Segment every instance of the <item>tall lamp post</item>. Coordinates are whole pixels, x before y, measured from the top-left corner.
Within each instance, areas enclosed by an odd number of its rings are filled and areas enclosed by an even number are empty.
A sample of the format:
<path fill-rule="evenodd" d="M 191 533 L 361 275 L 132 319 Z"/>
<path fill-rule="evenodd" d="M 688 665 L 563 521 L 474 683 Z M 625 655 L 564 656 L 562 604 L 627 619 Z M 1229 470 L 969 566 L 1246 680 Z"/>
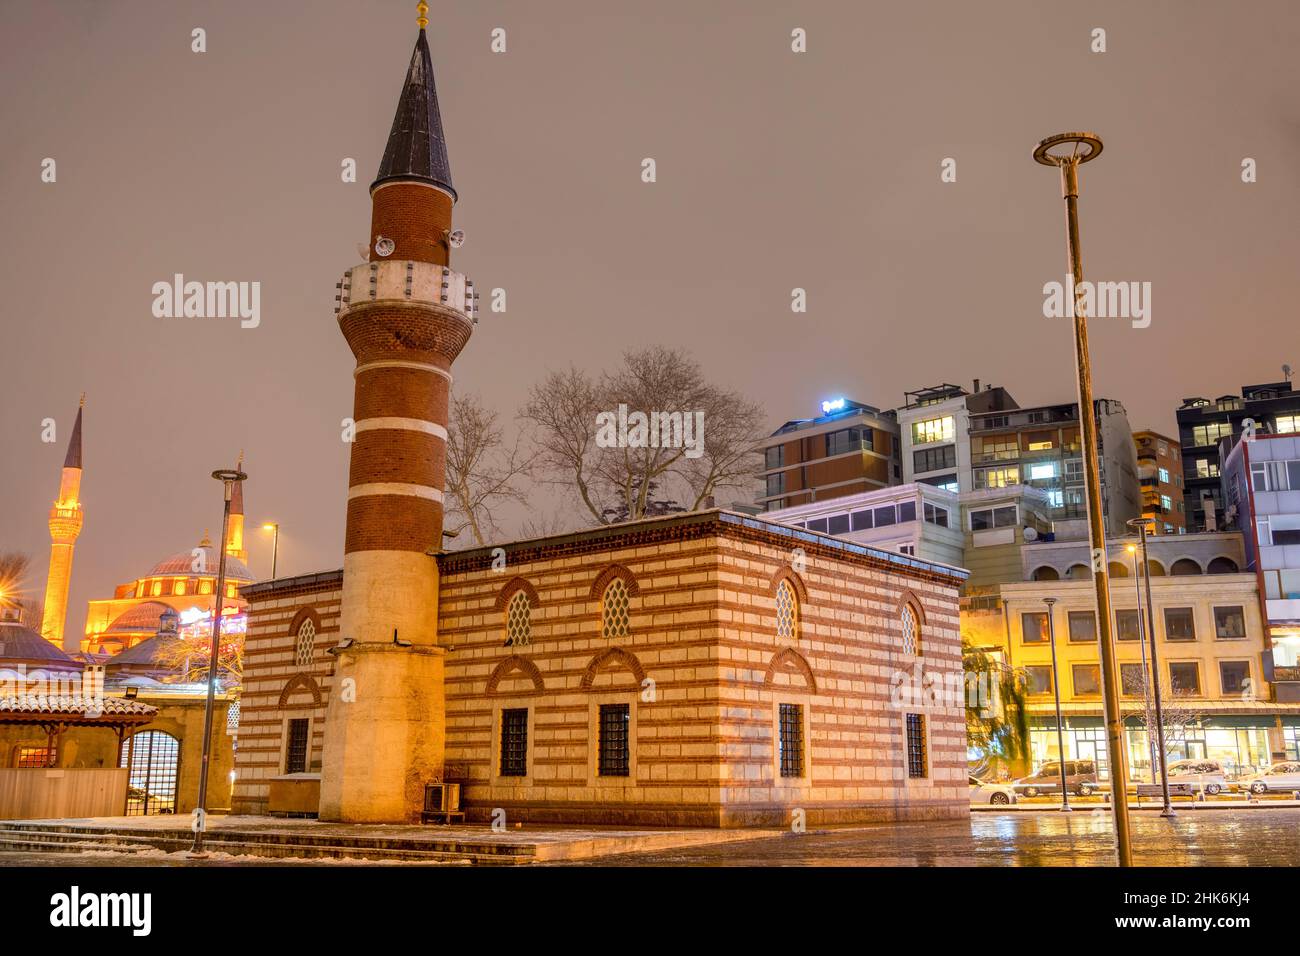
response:
<path fill-rule="evenodd" d="M 1053 607 L 1058 598 L 1048 597 L 1042 600 L 1047 607 L 1046 613 L 1052 664 L 1052 682 L 1055 701 L 1055 708 L 1058 742 L 1058 761 L 1060 768 L 1062 795 L 1062 812 L 1073 812 L 1068 802 L 1068 795 L 1066 765 L 1066 756 L 1064 747 L 1063 724 L 1060 702 L 1060 697 L 1056 650 L 1054 636 Z"/>
<path fill-rule="evenodd" d="M 1119 704 L 1119 683 L 1112 639 L 1112 620 L 1103 509 L 1101 501 L 1096 419 L 1092 388 L 1086 317 L 1082 297 L 1083 275 L 1080 250 L 1077 203 L 1079 194 L 1078 166 L 1097 157 L 1104 148 L 1097 134 L 1088 132 L 1067 132 L 1042 139 L 1032 154 L 1037 163 L 1059 168 L 1067 216 L 1067 245 L 1073 288 L 1074 344 L 1080 425 L 1099 641 L 1103 698 L 1106 725 L 1118 862 L 1121 867 L 1132 867 L 1126 783 L 1127 776 L 1122 715 Z"/>
<path fill-rule="evenodd" d="M 1126 522 L 1131 527 L 1137 527 L 1140 535 L 1140 549 L 1145 576 L 1146 609 L 1147 615 L 1147 632 L 1150 643 L 1150 653 L 1157 742 L 1163 801 L 1162 817 L 1172 818 L 1176 815 L 1171 804 L 1167 770 L 1167 754 L 1164 732 L 1157 645 L 1154 624 L 1150 577 L 1150 565 L 1147 552 L 1147 526 L 1155 523 L 1153 519 L 1137 518 Z"/>
<path fill-rule="evenodd" d="M 223 607 L 225 599 L 226 555 L 224 544 L 227 538 L 233 487 L 235 483 L 246 480 L 247 474 L 239 470 L 217 470 L 212 473 L 212 477 L 224 483 L 224 504 L 219 565 L 208 671 L 200 777 L 194 824 L 194 843 L 189 854 L 191 858 L 206 858 L 203 848 L 203 836 L 206 825 L 206 803 L 212 744 L 212 733 Z"/>
<path fill-rule="evenodd" d="M 1150 691 L 1150 672 L 1147 665 L 1147 659 L 1143 603 L 1141 591 L 1141 576 L 1138 565 L 1138 548 L 1132 544 L 1125 546 L 1133 561 L 1133 570 L 1138 619 L 1138 638 L 1141 650 L 1143 681 L 1144 712 L 1148 731 L 1147 736 L 1149 758 L 1153 781 L 1157 766 L 1155 737 L 1151 732 L 1151 726 L 1153 721 Z"/>
<path fill-rule="evenodd" d="M 273 547 L 272 570 L 271 578 L 274 580 L 276 577 L 278 552 L 278 540 L 279 524 L 276 522 L 267 522 L 262 525 L 262 530 L 273 531 Z"/>

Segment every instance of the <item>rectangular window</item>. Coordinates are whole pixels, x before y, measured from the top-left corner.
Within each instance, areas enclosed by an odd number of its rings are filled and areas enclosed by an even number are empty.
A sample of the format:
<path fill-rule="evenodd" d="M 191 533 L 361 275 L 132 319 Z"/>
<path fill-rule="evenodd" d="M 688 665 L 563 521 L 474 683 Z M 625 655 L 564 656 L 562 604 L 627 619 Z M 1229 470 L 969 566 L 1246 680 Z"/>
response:
<path fill-rule="evenodd" d="M 309 718 L 295 718 L 288 721 L 286 740 L 285 773 L 290 774 L 307 772 Z"/>
<path fill-rule="evenodd" d="M 892 525 L 896 523 L 896 513 L 894 505 L 874 509 L 874 523 L 876 528 Z"/>
<path fill-rule="evenodd" d="M 1245 639 L 1246 635 L 1244 619 L 1244 608 L 1240 606 L 1214 607 L 1216 639 L 1223 640 Z"/>
<path fill-rule="evenodd" d="M 906 740 L 908 775 L 912 779 L 924 778 L 928 776 L 927 755 L 925 736 L 925 715 L 909 713 L 906 717 Z"/>
<path fill-rule="evenodd" d="M 1099 665 L 1087 664 L 1073 664 L 1072 669 L 1074 696 L 1091 696 L 1100 694 L 1100 670 Z"/>
<path fill-rule="evenodd" d="M 1046 665 L 1029 665 L 1024 668 L 1026 683 L 1026 693 L 1031 696 L 1052 694 L 1052 674 L 1051 667 Z"/>
<path fill-rule="evenodd" d="M 922 444 L 943 441 L 952 441 L 954 437 L 954 419 L 951 415 L 945 417 L 915 422 L 912 425 L 913 444 Z"/>
<path fill-rule="evenodd" d="M 774 496 L 784 494 L 786 490 L 786 475 L 783 473 L 769 476 L 765 479 L 766 488 L 766 496 Z"/>
<path fill-rule="evenodd" d="M 925 521 L 941 527 L 948 527 L 948 510 L 925 502 L 923 512 Z"/>
<path fill-rule="evenodd" d="M 1171 662 L 1169 666 L 1170 672 L 1170 686 L 1173 694 L 1200 695 L 1201 691 L 1199 676 L 1199 665 L 1195 662 Z"/>
<path fill-rule="evenodd" d="M 1235 696 L 1249 693 L 1251 688 L 1250 673 L 1250 665 L 1248 661 L 1220 661 L 1219 666 L 1222 692 L 1224 696 Z"/>
<path fill-rule="evenodd" d="M 975 471 L 973 475 L 975 489 L 982 489 L 1003 488 L 1020 484 L 1020 475 L 1018 466 L 1008 466 L 1006 467 L 990 468 Z"/>
<path fill-rule="evenodd" d="M 782 778 L 798 778 L 804 776 L 803 711 L 801 705 L 783 703 L 779 705 L 779 749 L 780 771 Z"/>
<path fill-rule="evenodd" d="M 1120 672 L 1121 693 L 1123 696 L 1136 697 L 1144 696 L 1145 678 L 1142 663 L 1120 663 Z"/>
<path fill-rule="evenodd" d="M 1207 459 L 1196 459 L 1196 477 L 1201 478 L 1220 477 L 1219 465 Z"/>
<path fill-rule="evenodd" d="M 1197 446 L 1207 446 L 1216 445 L 1221 438 L 1228 437 L 1232 434 L 1232 427 L 1229 421 L 1193 426 L 1193 444 Z"/>
<path fill-rule="evenodd" d="M 1097 632 L 1095 612 L 1091 611 L 1069 611 L 1068 616 L 1069 642 L 1076 643 L 1097 642 Z"/>
<path fill-rule="evenodd" d="M 826 434 L 826 453 L 827 457 L 843 454 L 854 451 L 860 451 L 865 447 L 871 447 L 862 440 L 862 431 L 856 427 L 851 427 Z"/>
<path fill-rule="evenodd" d="M 528 712 L 527 708 L 501 710 L 500 777 L 527 777 L 527 734 Z"/>
<path fill-rule="evenodd" d="M 914 450 L 914 472 L 919 473 L 956 468 L 956 445 L 945 445 L 937 448 Z"/>
<path fill-rule="evenodd" d="M 628 777 L 630 772 L 630 704 L 601 704 L 599 710 L 599 739 L 598 770 L 599 776 Z"/>
<path fill-rule="evenodd" d="M 1022 622 L 1022 642 L 1026 644 L 1048 643 L 1048 633 L 1047 616 L 1045 612 L 1029 612 L 1021 614 Z"/>
<path fill-rule="evenodd" d="M 1044 462 L 1046 463 L 1031 464 L 1029 467 L 1029 478 L 1031 481 L 1038 480 L 1049 480 L 1057 478 L 1058 468 L 1057 463 L 1053 462 Z"/>
<path fill-rule="evenodd" d="M 1141 636 L 1141 620 L 1139 612 L 1133 608 L 1115 611 L 1116 623 L 1116 638 L 1120 641 L 1139 641 Z"/>
<path fill-rule="evenodd" d="M 822 533 L 826 533 L 828 528 L 828 522 L 826 518 L 808 520 L 807 525 L 808 530 Z"/>
<path fill-rule="evenodd" d="M 20 768 L 46 768 L 55 766 L 55 751 L 48 747 L 20 747 L 17 754 L 15 767 Z"/>
<path fill-rule="evenodd" d="M 1173 503 L 1171 497 L 1166 495 L 1160 495 L 1161 508 L 1166 512 L 1172 511 Z"/>
<path fill-rule="evenodd" d="M 993 528 L 1012 527 L 1017 524 L 1018 511 L 1016 506 L 1007 506 L 996 508 L 974 510 L 970 512 L 971 531 L 989 530 Z"/>
<path fill-rule="evenodd" d="M 1288 416 L 1275 416 L 1274 423 L 1273 434 L 1291 434 L 1300 431 L 1300 416 L 1294 415 Z"/>
<path fill-rule="evenodd" d="M 1194 641 L 1196 638 L 1194 622 L 1193 609 L 1189 607 L 1173 607 L 1164 609 L 1166 641 Z"/>
<path fill-rule="evenodd" d="M 848 533 L 850 526 L 850 520 L 848 514 L 841 514 L 828 517 L 828 532 L 831 534 L 839 534 Z"/>
<path fill-rule="evenodd" d="M 867 530 L 873 528 L 872 517 L 872 513 L 869 509 L 852 512 L 850 515 L 852 531 Z"/>
<path fill-rule="evenodd" d="M 898 503 L 898 522 L 902 523 L 915 521 L 916 517 L 916 507 L 915 502 L 908 501 Z"/>
<path fill-rule="evenodd" d="M 1165 468 L 1158 468 L 1158 478 L 1160 483 L 1166 484 L 1170 483 L 1170 476 L 1169 471 Z"/>
<path fill-rule="evenodd" d="M 765 470 L 771 470 L 782 467 L 785 465 L 784 444 L 765 448 Z"/>

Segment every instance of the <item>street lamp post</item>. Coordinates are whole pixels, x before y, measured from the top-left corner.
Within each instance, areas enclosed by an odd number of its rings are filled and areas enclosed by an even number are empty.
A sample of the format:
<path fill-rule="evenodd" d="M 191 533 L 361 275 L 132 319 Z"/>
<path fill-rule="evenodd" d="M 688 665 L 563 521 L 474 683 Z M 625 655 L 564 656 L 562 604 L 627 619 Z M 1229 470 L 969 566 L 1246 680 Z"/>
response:
<path fill-rule="evenodd" d="M 279 524 L 276 522 L 267 522 L 262 525 L 262 530 L 269 530 L 273 532 L 273 549 L 272 572 L 271 577 L 274 581 L 276 577 L 278 552 L 278 540 Z"/>
<path fill-rule="evenodd" d="M 1150 673 L 1147 664 L 1145 629 L 1141 588 L 1141 578 L 1138 566 L 1138 549 L 1133 545 L 1128 545 L 1126 549 L 1133 557 L 1134 584 L 1138 617 L 1138 635 L 1141 652 L 1143 679 L 1142 687 L 1144 699 L 1144 712 L 1146 721 L 1149 758 L 1153 781 L 1157 766 L 1155 744 L 1155 736 L 1151 731 L 1153 722 L 1150 691 Z"/>
<path fill-rule="evenodd" d="M 1119 683 L 1112 640 L 1112 620 L 1103 509 L 1100 490 L 1100 470 L 1085 308 L 1077 207 L 1079 165 L 1098 157 L 1103 143 L 1093 132 L 1067 132 L 1046 138 L 1034 149 L 1033 158 L 1040 164 L 1057 167 L 1060 171 L 1067 216 L 1067 246 L 1073 286 L 1074 345 L 1079 413 L 1093 576 L 1098 627 L 1103 699 L 1112 783 L 1112 805 L 1115 824 L 1118 864 L 1124 868 L 1132 865 L 1126 784 L 1127 774 L 1122 716 L 1119 705 Z M 1080 147 L 1088 150 L 1080 156 Z"/>
<path fill-rule="evenodd" d="M 1137 526 L 1140 536 L 1140 547 L 1145 575 L 1146 609 L 1147 615 L 1147 632 L 1150 643 L 1150 652 L 1157 741 L 1163 800 L 1162 816 L 1168 818 L 1176 816 L 1171 803 L 1167 770 L 1167 753 L 1164 733 L 1161 690 L 1150 578 L 1150 565 L 1147 552 L 1147 526 L 1154 523 L 1153 519 L 1139 518 L 1128 521 L 1129 526 Z"/>
<path fill-rule="evenodd" d="M 1069 807 L 1066 768 L 1066 756 L 1064 746 L 1063 728 L 1057 667 L 1057 657 L 1054 636 L 1053 607 L 1058 598 L 1048 597 L 1042 600 L 1047 607 L 1047 623 L 1052 662 L 1052 682 L 1054 695 L 1058 743 L 1058 761 L 1060 768 L 1062 795 L 1062 812 L 1071 812 L 1073 808 Z"/>
<path fill-rule="evenodd" d="M 194 843 L 189 854 L 190 858 L 206 858 L 203 848 L 203 836 L 206 825 L 206 800 L 211 757 L 215 696 L 223 607 L 225 598 L 226 552 L 224 545 L 227 538 L 233 487 L 235 482 L 246 480 L 247 475 L 239 470 L 217 470 L 212 473 L 212 477 L 224 483 L 224 504 L 219 564 L 208 671 L 200 777 L 194 824 Z"/>

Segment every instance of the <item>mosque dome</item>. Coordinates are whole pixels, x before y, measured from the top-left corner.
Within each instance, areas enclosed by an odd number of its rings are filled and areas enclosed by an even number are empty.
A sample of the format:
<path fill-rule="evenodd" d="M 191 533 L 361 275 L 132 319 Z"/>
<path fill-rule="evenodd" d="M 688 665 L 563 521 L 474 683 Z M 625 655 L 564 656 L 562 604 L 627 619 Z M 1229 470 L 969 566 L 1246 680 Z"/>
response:
<path fill-rule="evenodd" d="M 109 627 L 106 633 L 123 632 L 135 633 L 140 632 L 158 632 L 162 615 L 170 609 L 167 604 L 157 601 L 147 601 L 131 608 L 116 618 Z"/>
<path fill-rule="evenodd" d="M 144 577 L 187 575 L 215 578 L 218 573 L 221 554 L 219 550 L 209 544 L 201 544 L 200 546 L 174 554 L 157 563 Z M 227 553 L 226 560 L 226 580 L 237 583 L 254 581 L 253 575 L 245 563 Z M 202 571 L 195 571 L 196 562 L 199 558 L 199 551 L 203 555 L 201 564 Z"/>
<path fill-rule="evenodd" d="M 15 621 L 0 620 L 0 660 L 58 667 L 81 670 L 81 665 L 65 652 L 41 636 L 38 632 Z"/>

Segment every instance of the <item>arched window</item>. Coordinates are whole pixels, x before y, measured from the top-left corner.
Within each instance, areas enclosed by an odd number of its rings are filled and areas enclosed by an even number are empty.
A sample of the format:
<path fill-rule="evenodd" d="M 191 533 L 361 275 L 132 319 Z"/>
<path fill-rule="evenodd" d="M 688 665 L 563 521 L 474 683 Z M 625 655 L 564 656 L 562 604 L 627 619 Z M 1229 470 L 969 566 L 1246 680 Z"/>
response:
<path fill-rule="evenodd" d="M 603 631 L 605 638 L 614 639 L 626 637 L 629 632 L 629 595 L 626 583 L 622 577 L 614 577 L 605 589 L 602 599 L 602 611 Z"/>
<path fill-rule="evenodd" d="M 314 639 L 316 635 L 315 625 L 311 617 L 304 620 L 298 629 L 296 645 L 295 663 L 299 666 L 309 666 L 312 662 L 314 647 Z"/>
<path fill-rule="evenodd" d="M 1041 566 L 1032 573 L 1032 580 L 1037 581 L 1055 581 L 1060 579 L 1060 574 L 1054 567 L 1048 566 Z"/>
<path fill-rule="evenodd" d="M 1121 578 L 1129 576 L 1129 569 L 1123 562 L 1110 562 L 1108 565 L 1108 572 L 1111 577 L 1119 577 Z"/>
<path fill-rule="evenodd" d="M 919 656 L 921 652 L 921 638 L 919 617 L 915 607 L 909 602 L 903 604 L 900 614 L 900 621 L 902 640 L 902 651 L 906 654 Z"/>
<path fill-rule="evenodd" d="M 1171 575 L 1199 575 L 1203 573 L 1200 564 L 1194 560 L 1189 558 L 1180 558 L 1171 565 Z"/>
<path fill-rule="evenodd" d="M 775 599 L 776 605 L 776 630 L 778 639 L 798 640 L 799 634 L 799 613 L 798 600 L 794 588 L 789 580 L 780 580 L 777 586 Z"/>
<path fill-rule="evenodd" d="M 1070 567 L 1068 571 L 1068 578 L 1072 580 L 1087 580 L 1092 578 L 1092 573 L 1088 566 L 1084 564 L 1075 564 Z"/>
<path fill-rule="evenodd" d="M 1239 569 L 1236 563 L 1232 559 L 1220 556 L 1212 559 L 1209 563 L 1207 569 L 1207 574 L 1220 574 L 1237 573 Z"/>
<path fill-rule="evenodd" d="M 522 588 L 510 598 L 507 608 L 505 628 L 506 632 L 506 646 L 517 646 L 528 645 L 531 640 L 531 623 L 530 619 L 531 605 L 528 594 Z"/>
<path fill-rule="evenodd" d="M 202 579 L 199 583 L 199 593 L 205 595 L 212 593 L 212 581 L 207 579 Z"/>

